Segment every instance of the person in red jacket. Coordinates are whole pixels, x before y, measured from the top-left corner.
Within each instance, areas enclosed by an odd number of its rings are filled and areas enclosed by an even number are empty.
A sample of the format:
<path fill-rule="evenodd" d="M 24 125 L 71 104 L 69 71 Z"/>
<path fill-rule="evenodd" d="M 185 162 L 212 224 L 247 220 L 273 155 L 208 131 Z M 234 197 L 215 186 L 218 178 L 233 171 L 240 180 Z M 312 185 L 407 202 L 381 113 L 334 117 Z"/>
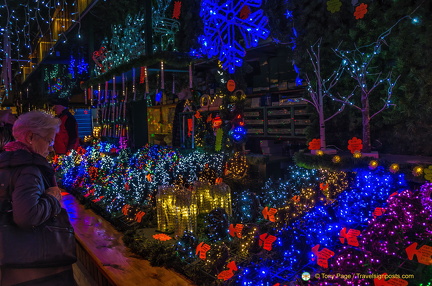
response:
<path fill-rule="evenodd" d="M 79 146 L 78 127 L 77 122 L 74 116 L 69 112 L 68 107 L 68 103 L 67 99 L 63 98 L 59 98 L 53 101 L 53 109 L 57 116 L 61 121 L 60 129 L 55 138 L 54 147 L 55 152 L 60 155 L 65 154 L 69 151 L 75 149 Z"/>

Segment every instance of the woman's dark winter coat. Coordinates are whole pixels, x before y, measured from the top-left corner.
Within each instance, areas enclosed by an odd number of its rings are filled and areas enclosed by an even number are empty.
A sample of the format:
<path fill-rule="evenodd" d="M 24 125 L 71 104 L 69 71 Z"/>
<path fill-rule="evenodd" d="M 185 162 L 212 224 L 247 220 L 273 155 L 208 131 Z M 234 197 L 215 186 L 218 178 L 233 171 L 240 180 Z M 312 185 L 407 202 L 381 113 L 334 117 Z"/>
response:
<path fill-rule="evenodd" d="M 45 190 L 50 187 L 55 185 L 54 180 L 54 171 L 52 167 L 43 156 L 20 149 L 15 151 L 5 151 L 0 153 L 0 206 L 3 211 L 8 208 L 11 198 L 13 206 L 13 220 L 19 227 L 28 229 L 41 224 L 61 212 L 61 206 L 58 200 L 53 196 L 45 194 Z M 9 190 L 13 190 L 11 195 Z"/>

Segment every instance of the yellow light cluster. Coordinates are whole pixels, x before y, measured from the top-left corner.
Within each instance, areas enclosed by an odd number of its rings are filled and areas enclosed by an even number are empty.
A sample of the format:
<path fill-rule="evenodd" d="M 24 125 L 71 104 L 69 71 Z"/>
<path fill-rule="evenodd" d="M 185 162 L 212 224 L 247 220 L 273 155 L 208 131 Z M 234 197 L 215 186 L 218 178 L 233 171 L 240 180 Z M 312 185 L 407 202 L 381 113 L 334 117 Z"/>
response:
<path fill-rule="evenodd" d="M 330 201 L 336 197 L 339 194 L 348 188 L 349 183 L 348 182 L 346 173 L 342 171 L 332 171 L 321 169 L 323 170 L 320 170 L 323 177 L 323 180 L 328 187 L 324 189 L 321 189 L 321 191 L 325 196 L 328 201 Z"/>
<path fill-rule="evenodd" d="M 93 133 L 93 137 L 98 138 L 102 137 L 101 136 L 101 128 L 100 126 L 96 126 L 93 128 L 92 135 Z"/>
<path fill-rule="evenodd" d="M 258 236 L 258 228 L 256 227 L 251 227 L 247 232 L 242 235 L 242 241 L 240 247 L 239 255 L 245 257 L 243 258 L 247 258 L 249 255 L 249 251 L 251 246 L 253 246 L 256 240 L 256 236 Z"/>
<path fill-rule="evenodd" d="M 176 236 L 181 236 L 185 231 L 196 232 L 196 220 L 198 214 L 208 213 L 214 209 L 221 207 L 226 211 L 228 215 L 232 215 L 232 202 L 230 189 L 228 185 L 224 184 L 212 185 L 204 184 L 197 182 L 191 190 L 179 185 L 173 186 L 160 186 L 157 193 L 156 198 L 157 219 L 158 223 L 158 230 L 166 232 L 174 232 Z"/>
<path fill-rule="evenodd" d="M 399 171 L 400 168 L 398 164 L 394 163 L 390 165 L 389 170 L 391 173 L 395 173 Z"/>
<path fill-rule="evenodd" d="M 379 164 L 377 160 L 371 160 L 369 163 L 369 169 L 373 170 L 377 168 Z"/>
<path fill-rule="evenodd" d="M 228 248 L 225 243 L 220 243 L 222 244 L 211 244 L 211 248 L 206 254 L 206 258 L 204 261 L 204 266 L 205 268 L 212 267 L 216 261 L 220 260 L 223 256 L 227 254 L 227 252 L 226 254 Z"/>
<path fill-rule="evenodd" d="M 193 202 L 192 193 L 191 191 L 180 186 L 160 186 L 157 193 L 156 198 L 157 219 L 158 223 L 158 230 L 168 232 L 173 231 L 177 236 L 181 236 L 186 231 L 194 232 L 196 229 L 197 207 L 196 203 Z"/>
<path fill-rule="evenodd" d="M 341 157 L 339 155 L 335 155 L 332 159 L 332 162 L 335 163 L 340 163 L 341 161 Z"/>
<path fill-rule="evenodd" d="M 288 205 L 283 208 L 285 213 L 284 217 L 281 217 L 281 221 L 279 221 L 279 224 L 284 225 L 288 224 L 292 220 L 300 216 L 305 212 L 314 207 L 316 203 L 315 199 L 316 195 L 316 188 L 312 187 L 305 187 L 307 188 L 302 188 L 299 195 L 293 197 Z M 327 202 L 329 203 L 333 202 L 335 197 L 340 193 L 347 189 L 349 185 L 347 175 L 344 171 L 338 171 L 320 170 L 321 174 L 321 179 L 323 182 L 324 187 L 321 190 L 325 197 Z"/>
<path fill-rule="evenodd" d="M 229 159 L 227 163 L 228 167 L 228 173 L 231 174 L 234 179 L 239 179 L 243 178 L 246 174 L 248 167 L 246 156 L 241 154 L 240 152 L 235 152 L 232 158 Z"/>
<path fill-rule="evenodd" d="M 357 158 L 357 159 L 362 157 L 362 155 L 360 151 L 356 151 L 353 153 L 353 157 L 356 158 Z"/>
<path fill-rule="evenodd" d="M 423 167 L 419 166 L 415 166 L 412 172 L 412 173 L 414 176 L 418 176 L 422 175 L 424 170 L 423 171 Z"/>
<path fill-rule="evenodd" d="M 291 204 L 289 204 L 283 209 L 287 210 L 288 215 L 289 216 L 284 218 L 282 223 L 288 223 L 288 221 L 295 218 L 299 216 L 306 211 L 312 208 L 315 204 L 316 203 L 314 198 L 315 196 L 316 191 L 311 187 L 306 187 L 308 188 L 302 188 L 299 195 L 294 197 L 299 198 L 298 199 L 294 199 L 294 198 L 291 200 Z"/>
<path fill-rule="evenodd" d="M 74 162 L 76 166 L 79 166 L 81 163 L 83 159 L 81 155 L 77 154 L 76 155 L 74 159 Z"/>
<path fill-rule="evenodd" d="M 208 213 L 213 210 L 220 207 L 224 209 L 228 215 L 232 216 L 232 203 L 231 194 L 229 186 L 224 183 L 213 185 L 197 182 L 194 185 L 193 195 L 193 200 L 197 206 L 198 214 Z"/>

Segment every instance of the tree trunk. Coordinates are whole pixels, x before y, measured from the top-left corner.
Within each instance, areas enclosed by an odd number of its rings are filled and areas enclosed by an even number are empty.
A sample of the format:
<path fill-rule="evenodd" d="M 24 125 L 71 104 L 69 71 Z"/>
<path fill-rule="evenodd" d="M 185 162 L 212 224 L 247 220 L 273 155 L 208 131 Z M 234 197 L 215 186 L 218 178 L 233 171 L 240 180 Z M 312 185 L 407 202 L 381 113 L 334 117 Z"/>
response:
<path fill-rule="evenodd" d="M 319 119 L 320 123 L 320 149 L 322 150 L 326 149 L 326 140 L 325 129 L 325 125 L 324 120 L 321 118 L 321 114 Z"/>
<path fill-rule="evenodd" d="M 319 97 L 319 118 L 320 138 L 320 149 L 322 150 L 326 149 L 326 144 L 325 125 L 324 113 L 323 100 L 323 96 L 322 92 L 321 87 L 320 87 L 318 95 Z"/>
<path fill-rule="evenodd" d="M 362 122 L 363 128 L 362 133 L 363 139 L 363 148 L 362 152 L 366 153 L 370 153 L 371 152 L 371 148 L 370 127 L 370 110 L 369 103 L 368 99 L 366 95 L 362 94 Z"/>

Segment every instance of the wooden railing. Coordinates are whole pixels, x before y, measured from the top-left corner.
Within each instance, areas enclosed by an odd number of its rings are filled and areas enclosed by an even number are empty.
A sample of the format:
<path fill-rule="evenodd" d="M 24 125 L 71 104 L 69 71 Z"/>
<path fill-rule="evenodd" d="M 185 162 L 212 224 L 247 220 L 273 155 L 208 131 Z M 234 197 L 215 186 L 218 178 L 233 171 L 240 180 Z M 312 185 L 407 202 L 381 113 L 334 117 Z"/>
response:
<path fill-rule="evenodd" d="M 92 210 L 87 209 L 76 200 L 77 199 L 70 194 L 63 196 L 63 205 L 68 212 L 73 226 L 75 230 L 76 239 L 78 243 L 78 250 L 77 248 L 78 259 L 90 275 L 96 282 L 98 286 L 109 286 L 113 285 L 126 286 L 144 285 L 149 286 L 180 286 L 193 285 L 192 283 L 177 273 L 168 269 L 159 267 L 152 267 L 149 261 L 140 258 L 129 250 L 124 244 L 122 240 L 122 233 L 118 232 L 111 224 L 96 214 Z"/>

